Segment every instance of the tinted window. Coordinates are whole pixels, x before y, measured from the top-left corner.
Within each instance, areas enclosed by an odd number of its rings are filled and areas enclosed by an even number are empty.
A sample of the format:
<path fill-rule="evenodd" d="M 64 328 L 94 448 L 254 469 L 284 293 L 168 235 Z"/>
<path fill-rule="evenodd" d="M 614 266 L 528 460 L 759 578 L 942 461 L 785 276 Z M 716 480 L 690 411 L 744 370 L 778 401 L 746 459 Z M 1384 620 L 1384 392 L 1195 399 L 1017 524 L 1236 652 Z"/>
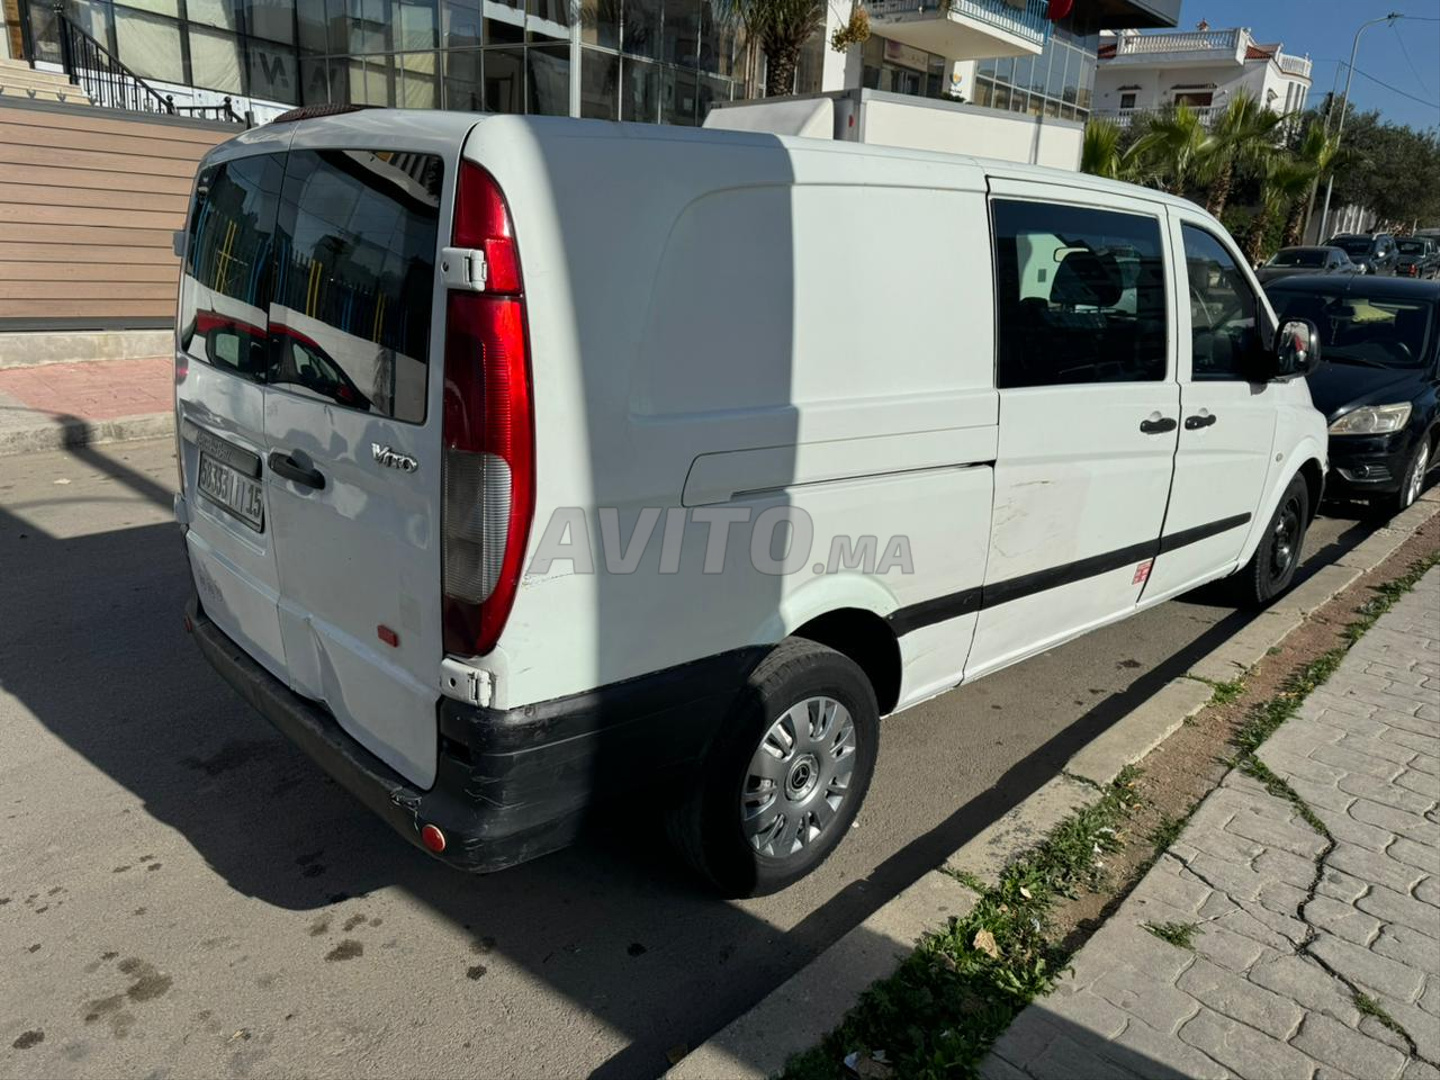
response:
<path fill-rule="evenodd" d="M 263 379 L 266 362 L 266 311 L 271 289 L 271 258 L 284 166 L 283 155 L 263 155 L 238 159 L 205 168 L 199 176 L 189 226 L 187 258 L 181 293 L 179 322 L 182 348 L 198 359 L 256 381 Z"/>
<path fill-rule="evenodd" d="M 1331 241 L 1330 246 L 1338 247 L 1345 251 L 1352 256 L 1362 256 L 1370 253 L 1372 245 L 1368 238 L 1343 238 Z"/>
<path fill-rule="evenodd" d="M 1427 248 L 1424 242 L 1416 240 L 1401 240 L 1397 242 L 1398 251 L 1405 254 L 1423 254 Z"/>
<path fill-rule="evenodd" d="M 1426 343 L 1434 317 L 1434 305 L 1424 300 L 1357 295 L 1358 286 L 1340 295 L 1284 291 L 1276 292 L 1273 302 L 1281 319 L 1295 317 L 1309 318 L 1320 329 L 1323 357 L 1327 362 L 1405 368 L 1422 366 L 1426 354 Z"/>
<path fill-rule="evenodd" d="M 1213 235 L 1195 226 L 1185 225 L 1183 231 L 1192 331 L 1192 380 L 1247 378 L 1258 352 L 1257 323 L 1257 299 L 1231 255 Z"/>
<path fill-rule="evenodd" d="M 1312 249 L 1287 249 L 1279 251 L 1270 261 L 1270 265 L 1280 267 L 1318 267 L 1324 264 L 1325 252 Z"/>
<path fill-rule="evenodd" d="M 419 154 L 339 150 L 291 152 L 288 161 L 277 233 L 277 282 L 270 311 L 270 326 L 274 347 L 269 381 L 290 391 L 316 396 L 353 408 L 416 423 L 424 421 L 442 166 L 439 157 Z"/>
<path fill-rule="evenodd" d="M 999 314 L 997 385 L 1002 388 L 1104 382 L 1154 381 L 1165 378 L 1167 338 L 1161 234 L 1157 218 L 1075 207 L 997 200 L 993 205 Z"/>

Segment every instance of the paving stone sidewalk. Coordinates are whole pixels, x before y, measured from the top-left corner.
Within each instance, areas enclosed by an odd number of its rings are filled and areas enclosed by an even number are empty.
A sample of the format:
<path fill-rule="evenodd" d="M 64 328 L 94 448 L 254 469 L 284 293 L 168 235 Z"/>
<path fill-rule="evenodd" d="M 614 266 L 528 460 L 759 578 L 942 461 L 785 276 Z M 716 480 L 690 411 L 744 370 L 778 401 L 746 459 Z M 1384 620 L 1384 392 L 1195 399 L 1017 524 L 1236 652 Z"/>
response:
<path fill-rule="evenodd" d="M 1051 995 L 1022 1011 L 981 1067 L 988 1080 L 1133 1077 L 1263 1078 L 1437 1078 L 1440 1064 L 1440 570 L 1437 566 L 1349 651 L 1338 670 L 1262 748 L 1258 757 L 1301 796 L 1330 832 L 1333 843 L 1310 827 L 1291 804 L 1235 770 L 1205 799 L 1177 841 L 1076 957 L 1073 970 Z M 1191 950 L 1167 943 L 1144 928 L 1167 923 L 1197 924 Z M 1376 1003 L 1404 1034 L 1384 1025 L 1368 1002 Z"/>
<path fill-rule="evenodd" d="M 64 362 L 0 368 L 0 455 L 120 439 L 157 437 L 173 430 L 173 359 L 161 357 Z"/>

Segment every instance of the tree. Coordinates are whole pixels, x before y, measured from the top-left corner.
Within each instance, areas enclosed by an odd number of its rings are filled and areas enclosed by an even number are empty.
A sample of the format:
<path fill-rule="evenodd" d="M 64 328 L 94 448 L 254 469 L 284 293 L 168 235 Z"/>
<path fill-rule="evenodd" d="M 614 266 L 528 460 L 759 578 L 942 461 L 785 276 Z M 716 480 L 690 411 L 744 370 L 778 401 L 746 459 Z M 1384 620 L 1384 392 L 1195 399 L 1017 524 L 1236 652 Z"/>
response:
<path fill-rule="evenodd" d="M 1268 250 L 1271 225 L 1283 215 L 1288 216 L 1296 205 L 1303 204 L 1313 179 L 1313 173 L 1308 164 L 1289 157 L 1276 155 L 1266 163 L 1261 181 L 1261 193 L 1259 210 L 1252 222 L 1246 246 L 1246 254 L 1252 264 L 1258 263 Z"/>
<path fill-rule="evenodd" d="M 1243 92 L 1233 97 L 1210 131 L 1210 144 L 1201 164 L 1202 178 L 1210 181 L 1206 209 L 1218 218 L 1223 212 L 1230 196 L 1237 169 L 1262 171 L 1267 161 L 1279 152 L 1279 128 L 1286 118 L 1261 105 L 1255 97 Z"/>
<path fill-rule="evenodd" d="M 1082 172 L 1111 179 L 1140 183 L 1144 180 L 1144 170 L 1137 147 L 1139 143 L 1132 140 L 1127 146 L 1123 130 L 1111 120 L 1091 119 L 1087 123 L 1084 133 L 1080 168 Z"/>
<path fill-rule="evenodd" d="M 1155 171 L 1161 189 L 1182 195 L 1192 188 L 1203 178 L 1209 157 L 1213 151 L 1214 142 L 1195 111 L 1184 103 L 1151 118 L 1147 128 L 1135 144 L 1135 154 Z"/>
<path fill-rule="evenodd" d="M 744 26 L 749 37 L 758 42 L 766 60 L 766 97 L 776 97 L 792 93 L 801 49 L 811 36 L 823 28 L 826 21 L 826 0 L 726 0 L 724 5 Z"/>
<path fill-rule="evenodd" d="M 1308 167 L 1312 175 L 1307 199 L 1302 202 L 1297 200 L 1287 221 L 1284 236 L 1284 244 L 1289 247 L 1301 244 L 1312 213 L 1319 186 L 1325 182 L 1332 170 L 1342 158 L 1340 147 L 1335 137 L 1326 131 L 1321 120 L 1317 117 L 1311 119 L 1295 150 L 1295 159 Z"/>

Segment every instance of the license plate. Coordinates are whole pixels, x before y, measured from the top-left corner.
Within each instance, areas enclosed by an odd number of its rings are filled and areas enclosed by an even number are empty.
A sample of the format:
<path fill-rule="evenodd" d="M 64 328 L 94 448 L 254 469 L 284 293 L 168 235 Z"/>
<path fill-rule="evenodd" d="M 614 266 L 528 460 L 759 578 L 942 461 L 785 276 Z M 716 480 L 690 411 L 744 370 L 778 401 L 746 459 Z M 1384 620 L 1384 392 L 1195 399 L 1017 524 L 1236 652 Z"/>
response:
<path fill-rule="evenodd" d="M 218 460 L 202 450 L 199 455 L 198 490 L 218 506 L 256 531 L 263 531 L 263 496 L 261 484 L 233 467 Z"/>

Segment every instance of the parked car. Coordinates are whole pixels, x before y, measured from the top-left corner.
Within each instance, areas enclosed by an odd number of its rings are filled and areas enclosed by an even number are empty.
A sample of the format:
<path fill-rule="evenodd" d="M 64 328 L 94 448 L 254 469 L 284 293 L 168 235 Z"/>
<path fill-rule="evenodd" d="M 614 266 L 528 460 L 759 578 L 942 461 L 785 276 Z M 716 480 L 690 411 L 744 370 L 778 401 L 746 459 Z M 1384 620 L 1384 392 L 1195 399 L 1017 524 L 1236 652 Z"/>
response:
<path fill-rule="evenodd" d="M 1329 422 L 1330 481 L 1327 490 L 1338 496 L 1367 500 L 1387 515 L 1410 506 L 1423 489 L 1427 472 L 1440 462 L 1440 417 L 1437 413 L 1437 387 L 1440 383 L 1440 283 L 1367 278 L 1289 278 L 1266 287 L 1280 318 L 1307 318 L 1319 326 L 1326 361 L 1308 376 L 1312 397 Z"/>
<path fill-rule="evenodd" d="M 1425 279 L 1440 276 L 1440 240 L 1417 236 L 1401 238 L 1396 242 L 1397 252 L 1397 261 L 1396 272 L 1397 276 Z"/>
<path fill-rule="evenodd" d="M 1312 246 L 1283 247 L 1256 271 L 1257 279 L 1263 284 L 1285 277 L 1300 274 L 1353 274 L 1361 272 L 1343 249 L 1336 247 Z"/>
<path fill-rule="evenodd" d="M 1325 246 L 1340 247 L 1366 274 L 1379 275 L 1389 275 L 1394 274 L 1397 256 L 1394 238 L 1388 232 L 1374 234 L 1343 234 L 1335 236 L 1325 242 Z"/>
<path fill-rule="evenodd" d="M 814 869 L 848 832 L 875 770 L 879 719 L 1219 577 L 1260 605 L 1288 587 L 1325 478 L 1324 422 L 1305 389 L 1316 329 L 1298 321 L 1282 328 L 1222 225 L 1187 200 L 1078 174 L 862 145 L 546 118 L 368 110 L 321 116 L 304 110 L 215 147 L 202 160 L 184 239 L 175 375 L 182 522 L 195 593 L 186 616 L 205 656 L 240 693 L 403 836 L 455 867 L 492 871 L 564 846 L 598 806 L 643 798 L 624 826 L 642 844 L 663 819 L 683 855 L 726 895 L 777 890 Z M 195 331 L 226 318 L 269 337 L 269 352 Z M 917 277 L 947 283 L 943 299 L 912 286 Z M 858 218 L 887 222 L 882 230 L 835 229 Z M 910 274 L 872 274 L 899 258 Z"/>

